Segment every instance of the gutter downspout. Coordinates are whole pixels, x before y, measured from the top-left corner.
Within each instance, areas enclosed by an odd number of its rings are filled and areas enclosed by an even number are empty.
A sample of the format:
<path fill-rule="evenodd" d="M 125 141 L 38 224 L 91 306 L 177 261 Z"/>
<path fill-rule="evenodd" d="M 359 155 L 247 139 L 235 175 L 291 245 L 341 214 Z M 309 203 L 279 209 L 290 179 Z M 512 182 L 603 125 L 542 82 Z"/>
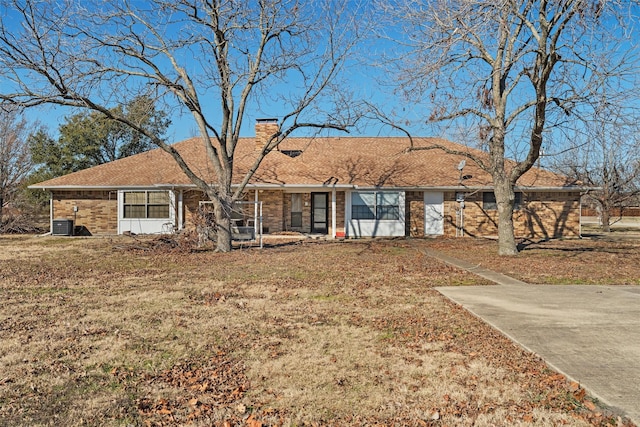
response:
<path fill-rule="evenodd" d="M 53 192 L 51 191 L 49 191 L 50 201 L 50 233 L 54 232 L 53 231 L 53 220 L 54 216 L 53 199 Z"/>

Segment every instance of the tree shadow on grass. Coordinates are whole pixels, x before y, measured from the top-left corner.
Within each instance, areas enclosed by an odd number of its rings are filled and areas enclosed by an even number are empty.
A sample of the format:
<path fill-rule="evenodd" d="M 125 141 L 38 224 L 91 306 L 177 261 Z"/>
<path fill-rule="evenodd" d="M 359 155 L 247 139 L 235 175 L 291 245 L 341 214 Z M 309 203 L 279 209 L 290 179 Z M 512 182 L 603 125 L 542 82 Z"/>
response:
<path fill-rule="evenodd" d="M 567 245 L 562 244 L 563 240 L 547 239 L 536 240 L 528 239 L 522 239 L 517 245 L 519 252 L 538 250 L 550 251 L 579 254 L 580 253 L 588 253 L 627 254 L 630 248 L 628 244 L 630 241 L 615 239 L 602 238 L 601 236 L 583 236 L 583 238 L 573 242 L 583 242 L 583 244 Z M 594 242 L 599 244 L 594 246 Z"/>

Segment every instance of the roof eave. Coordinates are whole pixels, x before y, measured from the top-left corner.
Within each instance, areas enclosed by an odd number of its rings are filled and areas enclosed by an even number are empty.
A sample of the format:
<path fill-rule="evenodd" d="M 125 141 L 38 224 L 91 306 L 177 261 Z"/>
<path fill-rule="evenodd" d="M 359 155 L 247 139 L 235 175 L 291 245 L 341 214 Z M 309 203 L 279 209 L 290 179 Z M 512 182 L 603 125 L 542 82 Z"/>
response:
<path fill-rule="evenodd" d="M 382 189 L 440 191 L 474 191 L 491 190 L 495 187 L 488 185 L 478 186 L 380 186 L 353 184 L 268 184 L 249 184 L 244 188 L 251 189 L 301 189 L 305 188 L 320 189 L 355 189 L 368 190 Z M 36 184 L 28 186 L 29 189 L 54 190 L 128 190 L 150 188 L 167 188 L 171 189 L 182 188 L 196 188 L 195 184 L 181 184 L 161 183 L 163 184 L 141 185 L 110 185 L 112 186 L 100 185 L 91 186 L 83 185 L 59 185 L 45 186 Z M 517 191 L 536 191 L 559 192 L 588 191 L 597 191 L 602 189 L 601 187 L 579 186 L 525 186 L 521 185 L 513 188 Z"/>
<path fill-rule="evenodd" d="M 137 189 L 152 188 L 157 185 L 125 185 L 127 186 L 119 185 L 93 185 L 95 186 L 87 185 L 50 185 L 52 186 L 34 184 L 26 187 L 30 189 L 53 190 L 111 190 L 113 191 L 118 190 Z M 180 185 L 173 185 L 174 188 Z"/>
<path fill-rule="evenodd" d="M 591 191 L 601 189 L 600 187 L 578 186 L 573 185 L 565 186 L 525 186 L 524 185 L 513 187 L 517 190 L 535 191 L 558 192 L 563 192 L 586 191 Z"/>

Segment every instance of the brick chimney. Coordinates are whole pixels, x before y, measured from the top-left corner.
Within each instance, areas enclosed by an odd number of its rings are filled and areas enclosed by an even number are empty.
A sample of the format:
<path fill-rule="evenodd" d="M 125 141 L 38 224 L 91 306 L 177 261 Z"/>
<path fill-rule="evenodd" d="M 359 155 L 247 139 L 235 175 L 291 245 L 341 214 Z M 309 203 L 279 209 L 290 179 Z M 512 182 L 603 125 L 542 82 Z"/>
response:
<path fill-rule="evenodd" d="M 279 131 L 278 119 L 270 118 L 262 118 L 256 120 L 255 129 L 255 148 L 257 151 L 262 150 L 268 140 L 275 134 Z"/>

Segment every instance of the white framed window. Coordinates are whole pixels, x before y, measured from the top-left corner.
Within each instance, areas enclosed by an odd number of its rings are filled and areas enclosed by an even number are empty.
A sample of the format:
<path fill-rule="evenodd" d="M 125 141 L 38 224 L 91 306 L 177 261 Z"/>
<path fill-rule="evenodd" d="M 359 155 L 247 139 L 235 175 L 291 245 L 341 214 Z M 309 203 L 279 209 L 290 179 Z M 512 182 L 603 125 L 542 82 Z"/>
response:
<path fill-rule="evenodd" d="M 378 192 L 376 195 L 376 218 L 379 220 L 391 220 L 396 221 L 400 219 L 399 193 L 395 192 Z"/>
<path fill-rule="evenodd" d="M 168 191 L 125 191 L 123 194 L 123 218 L 128 219 L 168 219 L 171 217 L 170 212 L 170 196 Z"/>
<path fill-rule="evenodd" d="M 352 193 L 351 202 L 351 213 L 352 219 L 363 220 L 383 220 L 398 221 L 400 218 L 400 194 L 397 192 L 377 192 L 356 192 Z"/>
<path fill-rule="evenodd" d="M 354 192 L 351 199 L 352 201 L 351 215 L 353 219 L 365 219 L 363 220 L 375 219 L 376 206 L 375 205 L 375 192 Z"/>
<path fill-rule="evenodd" d="M 303 224 L 302 223 L 303 199 L 303 193 L 291 193 L 291 227 L 301 228 Z"/>

